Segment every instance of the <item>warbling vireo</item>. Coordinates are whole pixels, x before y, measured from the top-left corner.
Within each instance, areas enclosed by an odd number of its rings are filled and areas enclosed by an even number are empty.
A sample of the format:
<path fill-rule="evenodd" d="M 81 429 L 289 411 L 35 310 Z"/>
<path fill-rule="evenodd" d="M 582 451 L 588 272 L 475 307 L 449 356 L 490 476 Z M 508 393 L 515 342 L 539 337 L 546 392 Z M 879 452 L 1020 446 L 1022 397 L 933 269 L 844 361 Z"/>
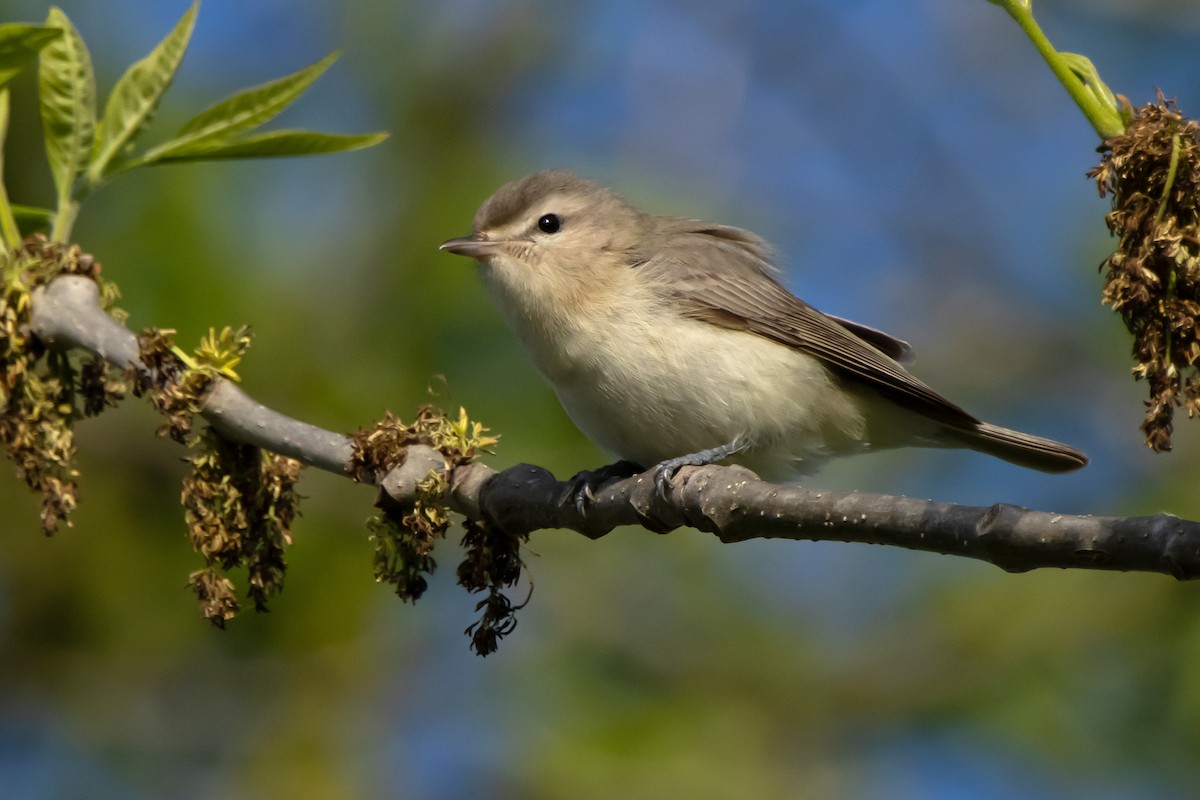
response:
<path fill-rule="evenodd" d="M 912 356 L 908 345 L 880 331 L 819 312 L 780 285 L 768 245 L 754 233 L 735 227 L 642 212 L 608 188 L 558 169 L 532 175 L 503 185 L 475 214 L 473 235 L 444 242 L 440 249 L 474 258 L 497 306 L 576 425 L 601 448 L 644 468 L 659 464 L 656 476 L 661 489 L 680 466 L 731 460 L 774 480 L 813 471 L 830 457 L 901 446 L 970 448 L 1025 467 L 1061 473 L 1086 465 L 1085 454 L 1067 445 L 980 421 L 915 378 L 901 364 Z"/>

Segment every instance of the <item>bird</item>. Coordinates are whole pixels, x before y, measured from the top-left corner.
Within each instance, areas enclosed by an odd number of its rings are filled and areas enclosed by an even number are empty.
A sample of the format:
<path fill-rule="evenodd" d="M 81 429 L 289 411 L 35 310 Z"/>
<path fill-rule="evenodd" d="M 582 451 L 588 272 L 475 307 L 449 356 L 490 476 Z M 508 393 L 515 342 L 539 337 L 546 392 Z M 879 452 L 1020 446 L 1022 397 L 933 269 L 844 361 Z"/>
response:
<path fill-rule="evenodd" d="M 819 311 L 784 288 L 772 249 L 759 235 L 739 227 L 645 212 L 610 188 L 564 169 L 538 172 L 504 184 L 477 209 L 471 235 L 445 240 L 440 250 L 474 259 L 492 301 L 576 426 L 599 447 L 621 460 L 599 472 L 581 471 L 573 485 L 587 497 L 600 478 L 654 468 L 655 481 L 664 492 L 681 466 L 738 463 L 768 480 L 791 482 L 815 472 L 831 458 L 899 447 L 966 448 L 1047 473 L 1064 473 L 1087 465 L 1086 454 L 1064 443 L 984 422 L 929 387 L 907 369 L 914 356 L 909 344 L 877 329 Z"/>

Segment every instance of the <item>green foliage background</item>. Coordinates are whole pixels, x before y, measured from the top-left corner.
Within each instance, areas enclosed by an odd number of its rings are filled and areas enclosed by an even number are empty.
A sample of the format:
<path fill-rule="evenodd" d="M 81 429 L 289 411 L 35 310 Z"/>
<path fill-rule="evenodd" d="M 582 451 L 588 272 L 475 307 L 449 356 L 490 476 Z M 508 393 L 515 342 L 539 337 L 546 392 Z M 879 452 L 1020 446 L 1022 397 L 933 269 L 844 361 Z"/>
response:
<path fill-rule="evenodd" d="M 548 531 L 533 537 L 535 594 L 515 634 L 487 661 L 469 655 L 463 635 L 474 602 L 452 586 L 453 546 L 440 553 L 445 570 L 414 609 L 373 584 L 365 526 L 373 494 L 334 476 L 308 473 L 286 590 L 268 615 L 245 614 L 221 634 L 200 620 L 183 582 L 199 562 L 183 540 L 180 449 L 151 435 L 158 421 L 136 401 L 79 428 L 83 499 L 73 527 L 48 540 L 38 537 L 37 504 L 13 478 L 0 481 L 0 775 L 37 797 L 826 797 L 969 796 L 972 785 L 1033 796 L 1185 796 L 1200 747 L 1200 588 L 1157 576 L 1051 572 L 1015 576 L 953 559 L 833 544 L 771 542 L 725 547 L 700 534 L 621 531 L 599 542 Z M 434 391 L 503 435 L 494 466 L 538 462 L 562 476 L 604 460 L 572 427 L 491 310 L 470 267 L 435 251 L 440 240 L 466 232 L 476 205 L 502 181 L 543 166 L 568 165 L 612 181 L 647 205 L 750 225 L 770 235 L 804 223 L 803 209 L 779 210 L 750 188 L 704 192 L 706 176 L 638 152 L 636 136 L 617 154 L 567 142 L 540 151 L 541 131 L 511 120 L 545 84 L 600 70 L 584 18 L 541 3 L 452 4 L 454 12 L 381 3 L 240 9 L 212 0 L 201 10 L 193 47 L 151 133 L 172 130 L 197 108 L 237 88 L 294 70 L 338 46 L 345 55 L 286 121 L 333 131 L 391 130 L 387 144 L 358 153 L 294 161 L 168 167 L 125 175 L 86 205 L 74 236 L 121 286 L 132 326 L 174 326 L 187 344 L 215 325 L 252 323 L 256 341 L 240 370 L 247 390 L 267 404 L 328 428 L 350 430 L 391 410 L 408 415 Z M 1096 305 L 1104 207 L 1081 178 L 1095 141 L 1000 12 L 980 1 L 978 18 L 946 2 L 926 12 L 927 38 L 993 92 L 1027 91 L 1007 107 L 1022 135 L 1069 163 L 1042 177 L 1078 187 L 1052 206 L 1067 259 L 1039 278 L 981 274 L 929 247 L 933 267 L 890 282 L 870 264 L 837 264 L 836 271 L 861 269 L 862 286 L 831 303 L 915 340 L 924 378 L 1003 423 L 1028 412 L 1046 434 L 1071 417 L 1097 465 L 1071 480 L 975 470 L 973 456 L 922 453 L 883 456 L 840 467 L 819 481 L 972 502 L 1036 502 L 1070 512 L 1200 514 L 1195 484 L 1200 442 L 1185 422 L 1174 454 L 1153 460 L 1139 448 L 1137 399 L 1115 320 Z M 186 4 L 62 3 L 90 45 L 103 91 L 169 28 Z M 52 204 L 29 75 L 16 79 L 7 179 L 14 201 Z M 262 58 L 222 57 L 236 26 L 250 26 L 264 42 Z M 829 49 L 816 64 L 857 93 L 855 56 Z M 982 32 L 1003 42 L 1004 54 L 970 52 L 961 42 Z M 0 3 L 3 19 L 41 20 L 44 6 Z M 819 285 L 823 268 L 805 264 L 803 281 Z M 957 471 L 977 479 L 959 496 Z M 916 146 L 964 148 L 934 137 Z M 915 104 L 906 115 L 941 113 Z"/>

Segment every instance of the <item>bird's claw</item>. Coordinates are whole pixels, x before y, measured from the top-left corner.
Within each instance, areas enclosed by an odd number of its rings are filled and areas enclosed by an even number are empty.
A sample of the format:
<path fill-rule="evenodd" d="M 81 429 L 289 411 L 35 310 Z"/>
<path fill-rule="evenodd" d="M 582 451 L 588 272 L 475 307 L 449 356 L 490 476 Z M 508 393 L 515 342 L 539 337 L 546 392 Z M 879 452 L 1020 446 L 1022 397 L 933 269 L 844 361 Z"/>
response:
<path fill-rule="evenodd" d="M 559 499 L 560 506 L 572 505 L 580 516 L 586 516 L 588 509 L 596 500 L 595 490 L 610 480 L 629 477 L 642 471 L 641 467 L 628 461 L 620 461 L 594 470 L 582 470 L 571 478 Z"/>
<path fill-rule="evenodd" d="M 595 501 L 593 471 L 582 471 L 571 478 L 558 501 L 560 506 L 572 505 L 581 516 L 586 512 L 587 507 Z"/>
<path fill-rule="evenodd" d="M 654 469 L 654 483 L 659 497 L 664 500 L 668 500 L 668 493 L 679 470 L 685 466 L 704 466 L 716 463 L 724 459 L 747 450 L 751 446 L 748 440 L 736 439 L 731 443 L 666 460 L 658 464 Z"/>
<path fill-rule="evenodd" d="M 676 475 L 681 467 L 686 465 L 683 463 L 677 463 L 680 459 L 672 459 L 659 464 L 654 468 L 653 475 L 653 480 L 658 497 L 664 501 L 668 499 L 668 494 Z"/>

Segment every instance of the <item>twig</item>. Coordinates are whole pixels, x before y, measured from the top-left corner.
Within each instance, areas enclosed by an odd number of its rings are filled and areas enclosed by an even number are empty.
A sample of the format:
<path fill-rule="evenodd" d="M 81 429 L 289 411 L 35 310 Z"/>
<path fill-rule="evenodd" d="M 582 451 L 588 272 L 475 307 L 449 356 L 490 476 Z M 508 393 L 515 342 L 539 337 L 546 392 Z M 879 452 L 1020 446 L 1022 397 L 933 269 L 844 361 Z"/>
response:
<path fill-rule="evenodd" d="M 477 462 L 457 467 L 449 477 L 448 505 L 471 519 L 484 518 L 515 534 L 550 528 L 569 529 L 597 539 L 620 525 L 640 525 L 660 534 L 685 525 L 714 534 L 727 543 L 763 538 L 863 542 L 975 558 L 1014 572 L 1049 567 L 1161 572 L 1182 579 L 1200 578 L 1200 524 L 1167 515 L 1125 518 L 1060 515 L 1001 504 L 983 508 L 856 492 L 834 492 L 768 484 L 741 467 L 684 468 L 665 498 L 658 495 L 650 472 L 602 485 L 585 515 L 561 500 L 566 486 L 541 467 L 522 464 L 499 472 Z M 313 467 L 344 475 L 350 456 L 350 438 L 285 416 L 254 401 L 232 383 L 219 378 L 207 397 L 201 414 L 226 437 L 289 456 Z M 136 336 L 99 309 L 96 285 L 89 279 L 68 275 L 36 290 L 33 299 L 32 331 L 51 347 L 86 349 L 123 368 L 139 365 Z M 404 465 L 377 480 L 381 489 L 401 504 L 415 497 L 415 485 L 433 469 L 446 470 L 445 460 L 430 447 L 410 446 Z"/>

